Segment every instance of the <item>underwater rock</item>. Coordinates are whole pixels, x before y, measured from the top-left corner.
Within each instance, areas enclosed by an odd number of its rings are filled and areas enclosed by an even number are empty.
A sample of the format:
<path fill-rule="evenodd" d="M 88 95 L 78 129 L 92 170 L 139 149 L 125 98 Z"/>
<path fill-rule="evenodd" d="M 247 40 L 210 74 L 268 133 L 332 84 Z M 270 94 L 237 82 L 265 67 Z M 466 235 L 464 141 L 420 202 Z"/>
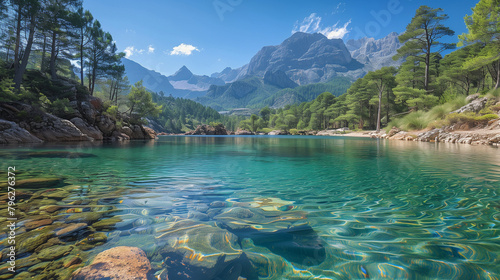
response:
<path fill-rule="evenodd" d="M 91 224 L 101 219 L 104 214 L 104 212 L 99 212 L 91 211 L 93 212 L 89 212 L 73 213 L 71 214 L 64 220 L 68 223 L 74 222 Z"/>
<path fill-rule="evenodd" d="M 74 224 L 70 224 L 61 229 L 56 232 L 56 236 L 60 237 L 64 237 L 72 235 L 83 229 L 87 228 L 88 225 L 85 223 L 72 223 Z"/>
<path fill-rule="evenodd" d="M 235 280 L 242 276 L 248 279 L 256 279 L 254 273 L 248 260 L 238 244 L 238 238 L 233 234 L 220 228 L 206 224 L 200 224 L 190 220 L 176 223 L 168 229 L 164 230 L 156 237 L 158 245 L 162 248 L 157 251 L 165 261 L 165 265 L 168 271 L 168 279 L 172 280 L 189 279 L 223 279 Z"/>
<path fill-rule="evenodd" d="M 38 247 L 46 242 L 51 238 L 52 238 L 54 234 L 53 230 L 56 226 L 47 226 L 40 230 L 34 230 L 21 234 L 16 237 L 16 242 L 19 246 L 16 246 L 18 256 L 27 252 L 32 252 Z"/>
<path fill-rule="evenodd" d="M 93 227 L 97 230 L 110 230 L 114 229 L 116 224 L 122 222 L 122 219 L 115 217 L 112 218 L 104 219 L 94 223 L 92 226 Z"/>
<path fill-rule="evenodd" d="M 113 280 L 148 280 L 147 276 L 151 269 L 151 265 L 144 252 L 140 248 L 132 247 L 120 246 L 102 252 L 97 255 L 90 265 L 76 271 L 73 275 L 72 280 L 106 279 Z"/>
<path fill-rule="evenodd" d="M 61 245 L 57 245 L 49 248 L 44 249 L 38 253 L 37 257 L 41 260 L 44 261 L 49 261 L 61 258 L 63 256 L 68 254 L 73 250 L 74 246 L 68 245 L 65 246 Z"/>
<path fill-rule="evenodd" d="M 27 230 L 31 230 L 44 226 L 52 224 L 52 219 L 48 218 L 44 219 L 36 220 L 31 220 L 25 223 L 24 225 Z"/>
<path fill-rule="evenodd" d="M 64 245 L 65 243 L 61 241 L 58 237 L 53 237 L 43 244 L 35 249 L 35 253 L 36 251 L 37 253 L 44 249 L 54 246 L 59 245 Z"/>
<path fill-rule="evenodd" d="M 41 208 L 39 209 L 48 213 L 53 213 L 61 209 L 63 207 L 56 205 L 48 205 L 46 206 L 39 207 Z"/>
<path fill-rule="evenodd" d="M 46 188 L 57 187 L 61 185 L 64 181 L 62 178 L 32 178 L 30 179 L 16 180 L 16 189 L 24 188 L 37 189 Z M 2 183 L 0 186 L 2 188 L 7 187 L 7 183 Z"/>
<path fill-rule="evenodd" d="M 89 250 L 99 245 L 100 245 L 104 244 L 107 240 L 107 235 L 101 232 L 97 232 L 97 233 L 90 234 L 89 236 L 77 242 L 76 244 L 80 249 L 84 251 Z"/>

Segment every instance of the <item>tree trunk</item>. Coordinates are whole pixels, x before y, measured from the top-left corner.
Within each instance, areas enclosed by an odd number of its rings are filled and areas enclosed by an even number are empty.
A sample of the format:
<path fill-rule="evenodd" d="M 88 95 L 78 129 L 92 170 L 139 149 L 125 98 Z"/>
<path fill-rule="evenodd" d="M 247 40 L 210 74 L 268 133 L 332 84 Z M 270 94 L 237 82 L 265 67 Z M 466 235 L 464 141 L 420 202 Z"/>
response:
<path fill-rule="evenodd" d="M 54 29 L 52 36 L 51 52 L 50 65 L 50 71 L 52 78 L 52 80 L 56 80 L 56 46 L 57 34 L 55 30 Z"/>
<path fill-rule="evenodd" d="M 425 71 L 424 84 L 424 88 L 427 92 L 429 88 L 429 81 L 430 61 L 430 53 L 427 53 L 426 55 L 425 66 Z"/>
<path fill-rule="evenodd" d="M 25 51 L 24 52 L 21 64 L 17 67 L 14 78 L 15 87 L 16 89 L 20 89 L 20 88 L 25 70 L 28 63 L 31 50 L 33 42 L 35 30 L 35 26 L 36 18 L 32 17 L 30 24 L 30 28 L 29 35 Z"/>
<path fill-rule="evenodd" d="M 18 12 L 17 22 L 16 33 L 16 37 L 14 55 L 14 71 L 17 72 L 19 65 L 20 54 L 19 56 L 20 49 L 21 26 L 22 16 L 22 6 L 23 5 L 19 4 L 17 14 Z"/>
<path fill-rule="evenodd" d="M 388 90 L 386 95 L 387 97 L 386 115 L 386 123 L 388 124 L 390 121 L 389 110 L 390 112 L 390 91 Z"/>
<path fill-rule="evenodd" d="M 379 102 L 378 106 L 377 121 L 377 125 L 376 129 L 377 133 L 380 132 L 381 126 L 381 118 L 382 100 L 382 96 L 383 90 L 380 90 L 379 93 Z"/>
<path fill-rule="evenodd" d="M 84 33 L 83 29 L 82 27 L 80 37 L 81 35 L 80 46 L 80 74 L 82 88 L 84 85 Z"/>
<path fill-rule="evenodd" d="M 500 84 L 500 58 L 497 62 L 497 71 L 496 84 L 494 88 L 495 90 L 498 89 L 498 88 Z"/>
<path fill-rule="evenodd" d="M 43 35 L 44 39 L 43 43 L 42 52 L 41 68 L 41 72 L 44 73 L 45 71 L 45 64 L 46 48 L 46 43 L 47 37 L 44 33 Z"/>

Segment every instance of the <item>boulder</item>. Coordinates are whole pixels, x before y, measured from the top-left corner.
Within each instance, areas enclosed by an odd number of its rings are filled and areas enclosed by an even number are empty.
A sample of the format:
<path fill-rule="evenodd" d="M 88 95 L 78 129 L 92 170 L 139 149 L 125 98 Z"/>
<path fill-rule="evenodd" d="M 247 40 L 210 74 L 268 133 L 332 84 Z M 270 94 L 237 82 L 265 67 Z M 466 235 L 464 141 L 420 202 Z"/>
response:
<path fill-rule="evenodd" d="M 484 109 L 488 101 L 488 99 L 487 97 L 483 97 L 483 98 L 474 99 L 468 104 L 455 111 L 451 112 L 453 113 L 457 113 L 472 112 L 477 113 L 483 109 Z"/>
<path fill-rule="evenodd" d="M 200 125 L 195 130 L 185 133 L 185 135 L 228 135 L 228 133 L 223 125 L 216 125 L 215 127 L 208 125 Z"/>
<path fill-rule="evenodd" d="M 130 137 L 132 136 L 133 132 L 131 128 L 127 126 L 122 127 L 120 130 L 119 128 L 119 132 L 127 135 Z"/>
<path fill-rule="evenodd" d="M 74 118 L 70 120 L 82 133 L 94 139 L 95 140 L 101 140 L 103 139 L 103 135 L 101 131 L 97 128 L 93 126 L 90 125 L 82 119 L 80 118 Z"/>
<path fill-rule="evenodd" d="M 111 118 L 109 116 L 105 115 L 101 115 L 97 117 L 96 118 L 96 122 L 97 126 L 104 136 L 111 136 L 111 135 L 116 128 L 115 124 Z"/>
<path fill-rule="evenodd" d="M 139 248 L 135 247 L 120 246 L 105 251 L 98 254 L 94 259 L 90 265 L 76 271 L 70 279 L 77 280 L 103 279 L 116 280 L 148 280 L 148 274 L 151 270 L 151 265 L 144 251 Z"/>
<path fill-rule="evenodd" d="M 16 123 L 0 119 L 0 144 L 6 144 L 29 143 L 40 143 L 44 141 L 36 137 L 31 134 L 26 130 L 20 127 Z"/>
<path fill-rule="evenodd" d="M 426 142 L 436 141 L 440 135 L 440 133 L 445 132 L 441 129 L 434 129 L 429 131 L 421 133 L 417 136 L 417 141 Z"/>
<path fill-rule="evenodd" d="M 132 131 L 132 134 L 129 135 L 131 139 L 144 139 L 144 134 L 142 129 L 140 125 L 134 125 L 130 126 L 130 127 Z"/>
<path fill-rule="evenodd" d="M 400 129 L 396 127 L 392 127 L 392 128 L 389 132 L 388 134 L 387 132 L 386 138 L 390 138 L 392 137 L 401 131 Z"/>
<path fill-rule="evenodd" d="M 151 128 L 142 126 L 144 127 L 141 128 L 143 128 L 145 135 L 144 139 L 155 139 L 157 135 L 156 131 L 155 131 Z"/>
<path fill-rule="evenodd" d="M 51 142 L 68 141 L 89 141 L 93 139 L 82 133 L 73 123 L 68 120 L 62 119 L 53 115 L 49 114 L 43 114 L 39 116 L 38 120 L 33 120 L 28 123 L 23 123 L 26 125 L 25 129 L 38 138 L 42 140 Z"/>
<path fill-rule="evenodd" d="M 130 136 L 124 133 L 122 133 L 119 131 L 113 131 L 112 136 L 111 134 L 111 139 L 117 141 L 121 141 L 130 140 Z"/>
<path fill-rule="evenodd" d="M 254 133 L 246 130 L 242 130 L 238 129 L 235 133 L 235 135 L 254 135 Z"/>
<path fill-rule="evenodd" d="M 240 276 L 251 279 L 256 279 L 250 263 L 238 244 L 238 238 L 233 234 L 221 228 L 205 224 L 199 224 L 193 221 L 187 220 L 186 221 L 178 222 L 160 232 L 156 239 L 160 246 L 159 253 L 164 261 L 164 265 L 168 270 L 168 279 L 174 280 L 187 279 L 218 279 L 237 280 Z"/>
<path fill-rule="evenodd" d="M 276 130 L 269 132 L 268 135 L 274 135 L 272 136 L 279 135 L 289 135 L 289 133 L 284 131 L 279 130 Z"/>

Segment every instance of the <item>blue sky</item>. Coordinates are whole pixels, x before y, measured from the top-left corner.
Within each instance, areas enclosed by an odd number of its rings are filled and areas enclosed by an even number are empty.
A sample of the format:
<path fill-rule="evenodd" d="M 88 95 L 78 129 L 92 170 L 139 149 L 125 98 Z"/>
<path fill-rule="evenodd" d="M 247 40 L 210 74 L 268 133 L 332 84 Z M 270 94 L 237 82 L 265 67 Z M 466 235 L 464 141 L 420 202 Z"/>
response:
<path fill-rule="evenodd" d="M 451 17 L 445 24 L 451 27 L 458 35 L 466 31 L 463 18 L 479 0 L 452 0 L 432 1 L 398 0 L 367 1 L 357 0 L 344 1 L 306 0 L 166 0 L 84 0 L 84 5 L 101 23 L 104 29 L 112 34 L 120 51 L 126 51 L 128 57 L 146 67 L 166 75 L 171 75 L 184 65 L 195 73 L 208 75 L 222 70 L 226 67 L 236 68 L 248 63 L 252 56 L 264 46 L 279 44 L 291 35 L 294 30 L 300 30 L 308 32 L 320 32 L 332 38 L 341 37 L 345 40 L 364 36 L 380 38 L 392 32 L 403 32 L 420 5 L 427 5 L 434 8 L 440 7 Z M 458 40 L 456 36 L 448 40 L 454 42 Z"/>

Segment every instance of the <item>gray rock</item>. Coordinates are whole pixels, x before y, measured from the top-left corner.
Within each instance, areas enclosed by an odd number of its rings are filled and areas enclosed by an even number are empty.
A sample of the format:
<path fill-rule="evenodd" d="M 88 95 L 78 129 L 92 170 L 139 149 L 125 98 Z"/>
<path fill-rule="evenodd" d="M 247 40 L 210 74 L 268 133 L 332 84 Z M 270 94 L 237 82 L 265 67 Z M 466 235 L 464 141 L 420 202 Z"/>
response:
<path fill-rule="evenodd" d="M 471 102 L 468 104 L 455 111 L 451 112 L 453 113 L 457 113 L 472 112 L 477 113 L 483 109 L 484 109 L 488 100 L 487 96 L 482 98 L 476 99 Z"/>
<path fill-rule="evenodd" d="M 74 118 L 70 120 L 82 133 L 94 139 L 95 140 L 101 140 L 103 139 L 103 135 L 101 131 L 95 127 L 90 125 L 82 119 L 80 118 Z"/>
<path fill-rule="evenodd" d="M 111 136 L 111 135 L 116 128 L 115 124 L 111 119 L 111 118 L 106 115 L 101 115 L 96 118 L 96 122 L 97 126 L 104 136 Z"/>
<path fill-rule="evenodd" d="M 51 142 L 64 141 L 89 141 L 93 139 L 86 135 L 81 132 L 73 123 L 68 120 L 62 119 L 53 115 L 49 114 L 44 114 L 40 116 L 40 121 L 33 121 L 26 125 L 31 134 L 42 140 Z"/>
<path fill-rule="evenodd" d="M 0 144 L 6 144 L 29 143 L 40 143 L 43 141 L 29 133 L 28 131 L 20 127 L 16 123 L 0 119 Z"/>

